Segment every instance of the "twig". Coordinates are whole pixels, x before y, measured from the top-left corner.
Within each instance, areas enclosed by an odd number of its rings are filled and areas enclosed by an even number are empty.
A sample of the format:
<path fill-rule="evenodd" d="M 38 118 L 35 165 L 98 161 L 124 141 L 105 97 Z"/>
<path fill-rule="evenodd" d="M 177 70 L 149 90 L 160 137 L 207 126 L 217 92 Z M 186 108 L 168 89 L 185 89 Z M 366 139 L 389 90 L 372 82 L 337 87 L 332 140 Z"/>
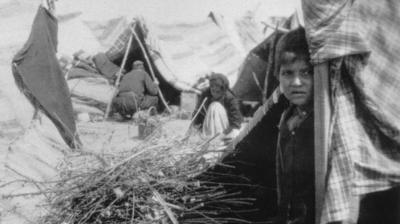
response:
<path fill-rule="evenodd" d="M 7 163 L 5 166 L 5 167 L 10 170 L 14 172 L 16 174 L 22 177 L 27 179 L 28 180 L 33 184 L 41 191 L 43 192 L 42 187 L 39 186 L 39 185 L 36 181 L 29 177 L 22 174 L 9 166 L 8 165 Z M 48 197 L 49 199 L 48 195 L 45 195 L 47 199 Z"/>
<path fill-rule="evenodd" d="M 66 190 L 64 189 L 60 190 L 47 190 L 35 192 L 24 193 L 16 194 L 8 194 L 0 196 L 3 199 L 15 198 L 17 197 L 34 196 L 43 195 L 51 193 L 62 193 Z"/>
<path fill-rule="evenodd" d="M 262 21 L 260 22 L 265 25 L 267 27 L 269 27 L 276 30 L 286 33 L 290 31 L 289 29 L 288 31 L 288 29 L 276 26 L 274 26 L 266 22 Z"/>
<path fill-rule="evenodd" d="M 167 214 L 169 218 L 173 224 L 179 224 L 177 220 L 174 215 L 170 209 L 167 204 L 158 192 L 157 190 L 153 189 L 153 193 L 155 197 L 155 198 L 162 206 Z"/>
<path fill-rule="evenodd" d="M 185 138 L 184 139 L 188 136 L 191 128 L 193 124 L 193 123 L 197 117 L 200 113 L 201 110 L 208 99 L 209 98 L 205 97 L 200 105 L 197 110 L 195 114 L 191 120 L 190 124 L 189 125 L 188 129 L 185 134 Z"/>
<path fill-rule="evenodd" d="M 135 194 L 132 194 L 132 209 L 131 220 L 131 224 L 135 223 L 134 222 L 135 210 Z"/>
<path fill-rule="evenodd" d="M 204 99 L 198 108 L 198 109 L 195 114 L 191 120 L 189 127 L 193 124 L 194 121 L 197 117 L 204 105 L 208 99 L 208 97 L 205 97 Z"/>
<path fill-rule="evenodd" d="M 252 71 L 252 76 L 257 86 L 261 93 L 263 93 L 263 90 L 257 77 L 255 73 L 253 72 Z"/>

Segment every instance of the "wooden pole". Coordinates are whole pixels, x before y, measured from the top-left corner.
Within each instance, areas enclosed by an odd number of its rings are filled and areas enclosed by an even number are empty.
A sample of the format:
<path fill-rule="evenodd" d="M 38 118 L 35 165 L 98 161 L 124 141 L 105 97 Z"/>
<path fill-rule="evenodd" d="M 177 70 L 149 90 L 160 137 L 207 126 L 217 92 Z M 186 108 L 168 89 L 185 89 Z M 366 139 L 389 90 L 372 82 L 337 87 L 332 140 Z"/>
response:
<path fill-rule="evenodd" d="M 276 30 L 286 33 L 290 31 L 290 30 L 285 28 L 279 27 L 277 26 L 279 25 L 274 26 L 266 22 L 262 21 L 261 23 L 264 25 L 266 26 L 264 27 L 268 27 L 273 29 Z"/>
<path fill-rule="evenodd" d="M 105 119 L 107 119 L 109 115 L 111 108 L 113 98 L 118 94 L 118 88 L 120 81 L 122 73 L 123 68 L 124 69 L 127 59 L 131 47 L 133 36 L 133 34 L 132 33 L 129 39 L 127 48 L 124 55 L 122 63 L 119 70 L 117 74 L 117 78 L 114 87 L 115 85 L 114 91 L 110 100 L 107 106 L 105 114 Z"/>
<path fill-rule="evenodd" d="M 54 17 L 55 15 L 55 8 L 56 10 L 54 0 L 42 0 L 41 3 L 41 5 L 47 9 Z"/>
<path fill-rule="evenodd" d="M 252 71 L 252 76 L 257 86 L 261 93 L 262 94 L 263 94 L 263 90 L 257 77 L 255 73 L 253 72 Z"/>
<path fill-rule="evenodd" d="M 146 62 L 148 65 L 150 72 L 151 75 L 153 79 L 153 81 L 157 80 L 154 74 L 154 72 L 146 51 L 139 38 L 136 33 L 134 28 L 132 28 L 132 33 L 139 45 L 142 51 L 145 58 Z M 171 110 L 168 105 L 158 85 L 158 94 L 162 102 L 166 108 L 169 113 L 171 113 Z"/>
<path fill-rule="evenodd" d="M 315 149 L 314 153 L 315 157 L 315 206 L 316 224 L 320 224 L 324 223 L 324 217 L 322 217 L 322 212 L 325 200 L 326 189 L 328 154 L 329 130 L 331 119 L 331 106 L 329 90 L 329 82 L 328 63 L 324 63 L 314 66 L 314 121 Z"/>
<path fill-rule="evenodd" d="M 208 99 L 208 97 L 205 97 L 201 104 L 200 105 L 197 109 L 196 113 L 195 114 L 191 120 L 190 125 L 189 123 L 189 128 L 190 128 L 200 112 L 203 108 L 204 105 Z"/>

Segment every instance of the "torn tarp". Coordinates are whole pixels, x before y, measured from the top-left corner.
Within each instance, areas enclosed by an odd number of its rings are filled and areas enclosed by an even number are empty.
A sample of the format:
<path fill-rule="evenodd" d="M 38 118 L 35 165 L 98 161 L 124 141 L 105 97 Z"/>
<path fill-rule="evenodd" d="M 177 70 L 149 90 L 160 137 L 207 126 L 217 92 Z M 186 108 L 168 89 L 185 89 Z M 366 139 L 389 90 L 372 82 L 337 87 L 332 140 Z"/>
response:
<path fill-rule="evenodd" d="M 13 65 L 13 74 L 17 85 L 26 96 L 36 109 L 39 109 L 45 113 L 56 126 L 64 140 L 70 147 L 75 148 L 80 144 L 76 131 L 76 127 L 73 115 L 72 103 L 71 103 L 69 90 L 56 57 L 57 43 L 57 34 L 58 26 L 57 21 L 51 13 L 40 5 L 34 20 L 29 38 L 23 47 L 14 57 L 12 61 Z"/>

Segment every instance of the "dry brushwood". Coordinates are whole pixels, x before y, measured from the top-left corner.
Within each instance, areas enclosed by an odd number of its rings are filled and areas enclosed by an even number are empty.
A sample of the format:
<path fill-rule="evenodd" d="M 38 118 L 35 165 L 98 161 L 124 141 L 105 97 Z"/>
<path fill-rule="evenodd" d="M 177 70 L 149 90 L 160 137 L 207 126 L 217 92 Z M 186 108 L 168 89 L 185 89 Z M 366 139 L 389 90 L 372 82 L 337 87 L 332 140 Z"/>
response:
<path fill-rule="evenodd" d="M 183 142 L 177 138 L 161 138 L 159 132 L 155 132 L 140 145 L 127 152 L 104 156 L 103 160 L 112 165 L 106 167 L 99 165 L 95 158 L 84 155 L 80 158 L 76 155 L 61 167 L 61 181 L 52 189 L 58 189 L 49 195 L 50 213 L 41 219 L 40 223 L 64 223 L 68 224 L 91 223 L 226 223 L 248 223 L 236 217 L 218 215 L 236 207 L 252 203 L 253 199 L 240 197 L 240 192 L 228 192 L 221 183 L 215 182 L 212 178 L 199 180 L 194 177 L 204 172 L 219 159 L 213 161 L 205 159 L 204 155 L 218 147 L 210 140 L 204 140 L 194 137 L 190 140 Z"/>

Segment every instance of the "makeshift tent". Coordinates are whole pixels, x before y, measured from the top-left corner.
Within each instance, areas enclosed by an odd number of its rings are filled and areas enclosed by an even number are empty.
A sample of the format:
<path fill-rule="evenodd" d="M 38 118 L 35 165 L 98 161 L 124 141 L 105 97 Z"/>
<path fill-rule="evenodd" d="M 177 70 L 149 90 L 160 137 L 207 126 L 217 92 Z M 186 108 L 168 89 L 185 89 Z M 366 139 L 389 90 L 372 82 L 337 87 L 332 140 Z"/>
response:
<path fill-rule="evenodd" d="M 271 33 L 263 33 L 262 25 L 255 22 L 252 14 L 249 11 L 248 15 L 245 16 L 240 19 L 236 20 L 234 23 L 236 29 L 236 33 L 238 33 L 241 42 L 246 52 L 248 52 L 251 50 L 270 34 Z"/>
<path fill-rule="evenodd" d="M 318 223 L 349 220 L 357 221 L 358 216 L 357 205 L 361 206 L 360 219 L 369 223 L 399 223 L 398 210 L 400 201 L 398 197 L 387 198 L 381 207 L 375 205 L 369 208 L 359 201 L 360 197 L 369 193 L 383 191 L 400 185 L 400 148 L 399 136 L 400 126 L 399 84 L 397 59 L 400 48 L 398 41 L 400 34 L 397 28 L 400 22 L 398 10 L 400 5 L 397 1 L 376 2 L 372 1 L 319 1 L 303 0 L 304 18 L 306 31 L 310 47 L 312 63 L 316 66 L 315 80 L 319 80 L 322 76 L 326 77 L 326 89 L 321 89 L 320 82 L 315 83 L 315 99 L 320 99 L 323 92 L 329 97 L 324 101 L 315 101 L 316 114 L 315 125 L 317 134 L 322 132 L 327 133 L 327 142 L 316 145 L 317 211 Z M 271 161 L 275 156 L 276 119 L 279 119 L 280 100 L 276 105 L 267 92 L 268 101 L 256 111 L 253 119 L 237 139 L 236 147 L 232 155 L 236 155 L 236 159 L 253 162 L 252 172 L 258 172 L 257 165 Z M 250 158 L 240 152 L 259 151 L 264 160 L 255 163 L 256 157 Z M 325 118 L 321 117 L 321 105 L 327 107 L 332 104 L 332 114 Z M 383 209 L 390 210 L 375 217 L 369 213 Z M 268 172 L 264 175 L 271 175 L 267 179 L 274 180 L 274 172 Z M 397 199 L 389 208 L 384 204 Z M 261 177 L 255 180 L 261 180 L 266 177 Z M 323 144 L 329 147 L 324 149 Z M 267 86 L 272 85 L 268 81 Z"/>
<path fill-rule="evenodd" d="M 317 64 L 325 63 L 329 79 L 330 97 L 332 104 L 332 116 L 328 134 L 330 139 L 328 156 L 327 184 L 323 217 L 328 221 L 345 220 L 351 218 L 352 199 L 357 200 L 359 196 L 372 192 L 388 189 L 400 185 L 400 143 L 399 139 L 400 121 L 400 106 L 398 102 L 400 81 L 398 77 L 398 63 L 400 46 L 398 40 L 400 33 L 397 28 L 400 23 L 399 9 L 400 5 L 398 1 L 375 2 L 371 0 L 363 1 L 349 1 L 345 0 L 333 2 L 325 1 L 315 2 L 304 0 L 303 5 L 305 26 L 309 39 L 312 63 Z M 378 222 L 393 223 L 399 223 L 399 217 L 389 220 L 384 217 L 378 217 Z"/>
<path fill-rule="evenodd" d="M 94 35 L 104 48 L 104 49 L 108 50 L 115 42 L 123 31 L 129 26 L 130 22 L 124 17 L 117 17 L 119 18 L 115 18 L 104 21 L 84 21 L 84 22 L 89 28 Z"/>
<path fill-rule="evenodd" d="M 274 75 L 275 67 L 274 61 L 276 44 L 283 32 L 278 30 L 276 30 L 263 40 L 259 41 L 257 45 L 253 47 L 246 57 L 238 73 L 238 80 L 232 89 L 238 98 L 244 101 L 250 101 L 263 102 L 273 91 L 277 84 L 276 79 Z M 297 13 L 287 19 L 279 28 L 283 28 L 289 30 L 298 27 Z M 243 36 L 247 36 L 253 40 L 255 35 L 250 35 L 256 32 L 254 28 L 250 29 L 245 29 Z M 239 23 L 246 27 L 242 24 L 249 24 L 250 20 L 246 20 Z"/>
<path fill-rule="evenodd" d="M 193 24 L 157 25 L 149 26 L 149 33 L 157 40 L 158 44 L 150 49 L 153 52 L 163 58 L 169 71 L 161 71 L 166 80 L 179 90 L 189 90 L 197 80 L 206 73 L 211 71 L 225 74 L 228 78 L 231 84 L 236 83 L 236 75 L 242 59 L 238 50 L 232 43 L 227 33 L 216 25 L 209 17 L 205 21 Z"/>
<path fill-rule="evenodd" d="M 83 50 L 89 54 L 93 54 L 104 49 L 105 49 L 99 42 L 95 37 L 92 32 L 82 21 L 79 13 L 77 11 L 76 13 L 65 15 L 60 18 L 64 19 L 59 22 L 59 32 L 58 36 L 59 40 L 58 53 L 60 55 L 64 55 L 71 56 L 78 51 Z"/>
<path fill-rule="evenodd" d="M 129 54 L 124 68 L 125 72 L 131 70 L 132 61 L 141 60 L 145 62 L 146 71 L 150 72 L 150 68 L 145 60 L 145 54 L 148 56 L 150 60 L 150 64 L 157 78 L 160 82 L 160 88 L 169 104 L 180 104 L 180 91 L 196 91 L 193 87 L 199 78 L 203 77 L 212 72 L 219 72 L 224 74 L 229 78 L 232 87 L 236 81 L 237 72 L 243 60 L 243 56 L 234 44 L 226 31 L 213 22 L 210 17 L 201 22 L 189 24 L 149 24 L 145 22 L 143 18 L 138 18 L 129 23 L 124 17 L 120 17 L 107 21 L 89 21 L 85 22 L 90 28 L 103 46 L 110 46 L 103 53 L 99 53 L 93 56 L 93 60 L 99 73 L 109 80 L 119 69 L 133 29 L 139 40 L 133 38 Z M 78 93 L 71 88 L 85 90 L 87 82 L 79 82 L 75 80 L 68 82 L 74 96 L 78 95 L 89 100 L 90 96 L 84 92 Z M 99 102 L 97 98 L 96 102 L 102 104 L 107 104 L 107 96 Z M 145 53 L 141 50 L 140 44 L 144 47 Z"/>

